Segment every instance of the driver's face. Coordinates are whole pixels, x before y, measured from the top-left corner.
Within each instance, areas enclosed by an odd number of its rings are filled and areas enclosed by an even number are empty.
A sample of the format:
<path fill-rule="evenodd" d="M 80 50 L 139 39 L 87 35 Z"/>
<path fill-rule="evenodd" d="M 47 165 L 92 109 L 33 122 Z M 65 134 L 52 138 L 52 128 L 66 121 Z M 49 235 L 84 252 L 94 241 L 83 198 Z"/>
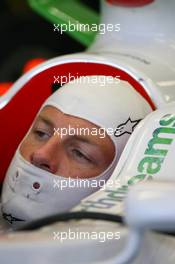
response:
<path fill-rule="evenodd" d="M 30 132 L 21 145 L 20 150 L 23 157 L 34 165 L 40 168 L 48 171 L 56 175 L 75 178 L 90 178 L 98 175 L 104 171 L 110 164 L 114 158 L 115 152 L 114 144 L 108 135 L 103 138 L 98 134 L 86 133 L 71 135 L 72 134 L 61 135 L 54 133 L 54 129 L 61 132 L 61 128 L 64 128 L 64 132 L 68 131 L 68 127 L 75 128 L 85 128 L 90 130 L 91 132 L 95 127 L 97 131 L 99 127 L 84 119 L 65 114 L 52 106 L 46 106 L 40 113 L 35 122 Z"/>

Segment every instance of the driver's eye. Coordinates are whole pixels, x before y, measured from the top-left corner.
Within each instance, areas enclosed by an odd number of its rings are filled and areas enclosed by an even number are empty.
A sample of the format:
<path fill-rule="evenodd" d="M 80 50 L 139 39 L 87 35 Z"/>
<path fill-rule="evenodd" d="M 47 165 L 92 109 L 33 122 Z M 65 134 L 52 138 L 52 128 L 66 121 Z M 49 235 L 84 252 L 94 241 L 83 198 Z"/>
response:
<path fill-rule="evenodd" d="M 85 162 L 91 163 L 92 162 L 90 158 L 81 151 L 79 149 L 73 148 L 71 151 L 74 158 L 79 160 Z"/>
<path fill-rule="evenodd" d="M 37 139 L 43 140 L 48 139 L 49 139 L 51 135 L 49 135 L 51 134 L 43 130 L 39 129 L 36 129 L 33 131 Z"/>

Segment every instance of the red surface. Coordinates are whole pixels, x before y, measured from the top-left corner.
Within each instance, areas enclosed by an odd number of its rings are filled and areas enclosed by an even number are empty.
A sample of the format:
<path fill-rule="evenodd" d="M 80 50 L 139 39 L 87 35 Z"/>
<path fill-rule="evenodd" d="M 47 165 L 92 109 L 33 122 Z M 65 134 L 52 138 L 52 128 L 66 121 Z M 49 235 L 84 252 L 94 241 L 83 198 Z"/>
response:
<path fill-rule="evenodd" d="M 153 0 L 105 0 L 109 3 L 115 5 L 123 6 L 128 7 L 138 7 L 146 5 L 151 3 L 155 1 Z"/>
<path fill-rule="evenodd" d="M 40 107 L 45 100 L 51 93 L 51 86 L 54 81 L 54 76 L 69 76 L 70 72 L 72 76 L 93 75 L 103 75 L 116 77 L 120 75 L 122 80 L 127 80 L 149 103 L 155 110 L 154 104 L 147 94 L 141 85 L 130 76 L 126 73 L 111 66 L 101 64 L 93 63 L 80 63 L 69 63 L 56 66 L 52 67 L 40 73 L 35 76 L 25 84 L 22 88 L 4 108 L 0 111 L 1 129 L 0 152 L 0 182 L 2 182 L 11 159 L 18 145 L 26 133 L 30 126 L 34 118 Z"/>
<path fill-rule="evenodd" d="M 4 95 L 10 88 L 13 84 L 12 82 L 3 82 L 1 83 L 0 84 L 0 96 Z"/>

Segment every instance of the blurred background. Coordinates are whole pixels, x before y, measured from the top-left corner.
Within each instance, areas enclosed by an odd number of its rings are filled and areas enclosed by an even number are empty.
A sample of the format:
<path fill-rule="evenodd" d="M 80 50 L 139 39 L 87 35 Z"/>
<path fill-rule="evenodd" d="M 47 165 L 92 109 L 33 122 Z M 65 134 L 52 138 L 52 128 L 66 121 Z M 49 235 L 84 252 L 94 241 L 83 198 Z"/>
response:
<path fill-rule="evenodd" d="M 25 72 L 34 66 L 43 61 L 60 55 L 78 52 L 85 50 L 85 45 L 74 39 L 66 33 L 61 35 L 59 32 L 54 32 L 53 24 L 33 10 L 29 5 L 27 0 L 0 0 L 0 33 L 1 37 L 0 62 L 0 95 L 2 95 L 11 85 L 17 79 Z M 88 7 L 99 13 L 99 1 L 85 0 L 80 1 Z M 59 2 L 64 0 L 56 0 Z"/>

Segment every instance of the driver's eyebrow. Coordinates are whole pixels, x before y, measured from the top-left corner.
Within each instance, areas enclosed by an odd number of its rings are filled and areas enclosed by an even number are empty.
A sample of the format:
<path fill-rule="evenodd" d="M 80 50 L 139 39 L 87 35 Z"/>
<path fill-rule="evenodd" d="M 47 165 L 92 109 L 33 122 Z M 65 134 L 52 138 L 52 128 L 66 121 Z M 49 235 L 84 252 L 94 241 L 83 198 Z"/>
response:
<path fill-rule="evenodd" d="M 42 121 L 43 122 L 48 126 L 52 128 L 54 127 L 54 123 L 49 119 L 46 117 L 44 117 L 40 115 L 41 116 L 39 116 L 37 121 Z"/>

